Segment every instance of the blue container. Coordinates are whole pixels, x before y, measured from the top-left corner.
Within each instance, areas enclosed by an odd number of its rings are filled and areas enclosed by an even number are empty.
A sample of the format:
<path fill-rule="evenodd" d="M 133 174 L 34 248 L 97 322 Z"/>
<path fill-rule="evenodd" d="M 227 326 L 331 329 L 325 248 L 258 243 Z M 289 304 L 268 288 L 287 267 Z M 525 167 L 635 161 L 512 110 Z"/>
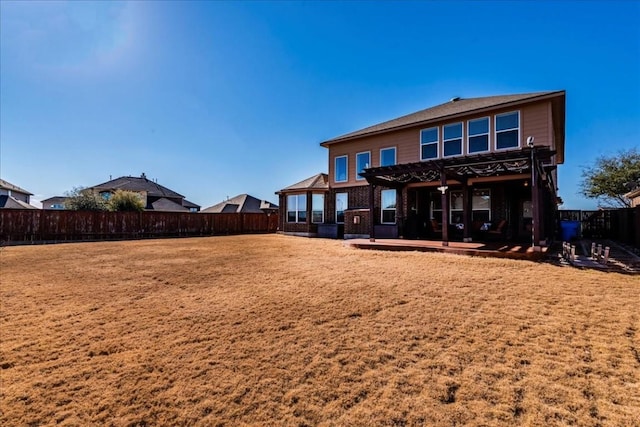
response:
<path fill-rule="evenodd" d="M 580 222 L 578 221 L 563 220 L 560 224 L 562 240 L 565 241 L 569 241 L 575 238 L 579 235 Z"/>

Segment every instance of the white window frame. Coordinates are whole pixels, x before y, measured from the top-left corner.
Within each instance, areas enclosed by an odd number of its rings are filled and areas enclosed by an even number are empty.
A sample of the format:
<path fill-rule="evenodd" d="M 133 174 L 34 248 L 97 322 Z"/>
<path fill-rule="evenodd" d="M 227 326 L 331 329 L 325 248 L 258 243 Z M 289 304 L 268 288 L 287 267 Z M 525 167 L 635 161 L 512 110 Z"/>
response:
<path fill-rule="evenodd" d="M 306 194 L 288 194 L 286 201 L 286 207 L 287 223 L 307 223 L 306 206 Z M 305 201 L 303 209 L 300 209 L 299 204 L 299 199 L 300 195 L 305 197 Z M 289 201 L 290 201 L 289 197 L 295 197 L 295 209 L 291 209 Z M 295 221 L 289 221 L 289 212 L 295 212 Z M 305 219 L 302 221 L 300 221 L 299 214 L 300 211 L 305 211 Z"/>
<path fill-rule="evenodd" d="M 324 223 L 324 213 L 325 209 L 324 208 L 325 194 L 321 193 L 312 193 L 311 197 L 312 197 L 311 221 L 313 223 Z M 314 203 L 316 197 L 320 197 L 322 198 L 321 209 L 321 220 L 319 221 L 314 221 L 314 213 L 318 211 L 318 210 L 314 208 L 316 207 Z"/>
<path fill-rule="evenodd" d="M 492 194 L 491 189 L 489 188 L 474 188 L 472 192 L 472 198 L 471 202 L 472 212 L 472 221 L 473 219 L 473 212 L 476 211 L 488 211 L 488 222 L 490 222 L 492 218 L 491 202 Z M 488 192 L 489 200 L 489 207 L 487 208 L 478 209 L 474 203 L 473 204 L 473 199 L 475 196 L 474 192 L 475 194 L 476 190 L 477 192 L 484 191 Z"/>
<path fill-rule="evenodd" d="M 343 215 L 344 217 L 344 212 L 348 209 L 349 203 L 349 198 L 348 193 L 345 192 L 335 193 L 335 220 L 337 224 L 343 224 L 345 220 L 341 221 L 338 221 L 338 196 L 340 195 L 344 195 L 345 199 L 345 206 L 343 211 Z"/>
<path fill-rule="evenodd" d="M 488 222 L 492 221 L 491 220 L 491 188 L 474 188 L 472 191 L 471 200 L 470 202 L 472 214 L 470 215 L 473 221 L 473 212 L 480 211 L 488 211 Z M 449 202 L 449 223 L 454 224 L 453 220 L 455 215 L 461 215 L 461 222 L 464 222 L 464 217 L 463 219 L 464 211 L 462 208 L 458 209 L 454 209 L 454 194 L 464 197 L 462 190 L 453 190 L 449 192 Z M 476 204 L 473 203 L 473 199 L 476 195 L 475 192 L 487 191 L 489 198 L 489 208 L 477 208 Z"/>
<path fill-rule="evenodd" d="M 430 220 L 435 220 L 441 223 L 442 219 L 442 213 L 443 209 L 442 208 L 441 197 L 441 193 L 432 192 L 430 196 L 431 197 L 429 209 Z M 440 205 L 438 209 L 435 200 L 437 200 Z"/>
<path fill-rule="evenodd" d="M 397 193 L 395 189 L 386 189 L 381 191 L 381 196 L 380 203 L 381 209 L 380 216 L 381 224 L 396 224 L 397 219 L 396 216 L 397 211 L 397 207 L 390 208 L 386 208 L 383 204 L 384 197 L 383 194 L 386 193 L 393 192 L 394 196 L 394 207 L 397 203 Z M 392 222 L 384 221 L 384 212 L 387 211 L 393 211 L 394 213 L 394 221 Z"/>
<path fill-rule="evenodd" d="M 450 123 L 442 126 L 443 141 L 442 144 L 442 158 L 448 158 L 462 156 L 464 155 L 464 122 L 453 122 L 455 123 Z M 445 155 L 445 143 L 455 140 L 460 140 L 460 154 Z M 451 126 L 460 125 L 461 136 L 460 137 L 445 139 L 445 128 Z"/>
<path fill-rule="evenodd" d="M 434 127 L 425 128 L 420 130 L 419 138 L 420 144 L 420 161 L 427 161 L 436 159 L 440 158 L 441 154 L 440 145 L 440 126 L 432 126 Z M 434 142 L 423 143 L 422 138 L 422 132 L 428 130 L 432 129 L 436 129 L 437 135 L 436 141 Z M 423 158 L 423 152 L 422 148 L 426 145 L 431 145 L 436 144 L 436 157 L 430 158 Z"/>
<path fill-rule="evenodd" d="M 521 147 L 521 117 L 520 110 L 512 111 L 494 115 L 494 147 L 495 151 L 499 151 L 512 150 L 517 149 Z M 517 145 L 515 146 L 503 148 L 498 148 L 498 134 L 505 132 L 514 131 L 512 130 L 517 130 Z M 515 113 L 518 117 L 518 127 L 516 128 L 505 129 L 498 131 L 497 121 L 499 117 L 510 115 Z"/>
<path fill-rule="evenodd" d="M 460 223 L 464 222 L 464 211 L 462 206 L 459 210 L 454 208 L 454 195 L 458 195 L 462 198 L 464 197 L 463 190 L 454 190 L 449 192 L 449 223 L 454 224 L 453 220 L 455 215 L 460 215 Z"/>
<path fill-rule="evenodd" d="M 489 116 L 485 116 L 487 117 L 483 117 L 472 119 L 467 121 L 467 134 L 466 138 L 467 144 L 467 154 L 471 155 L 489 152 L 491 149 L 491 137 L 490 139 L 491 131 L 491 121 Z M 487 149 L 482 151 L 476 151 L 472 152 L 470 146 L 470 139 L 473 137 L 484 136 L 485 134 L 487 137 Z M 483 133 L 471 135 L 470 130 L 470 123 L 473 122 L 479 121 L 482 120 L 487 120 L 487 133 Z"/>
<path fill-rule="evenodd" d="M 371 166 L 371 151 L 363 151 L 365 152 L 360 152 L 356 154 L 356 179 L 357 181 L 361 181 L 365 179 L 359 175 L 361 171 L 360 169 L 359 171 L 359 157 L 362 155 L 368 155 L 368 161 L 363 169 L 372 167 Z"/>
<path fill-rule="evenodd" d="M 336 156 L 334 159 L 334 182 L 339 183 L 348 182 L 349 178 L 348 169 L 348 155 L 342 155 L 340 156 Z M 338 160 L 344 158 L 345 160 L 345 179 L 343 180 L 339 180 L 337 179 L 338 171 Z"/>
<path fill-rule="evenodd" d="M 389 166 L 396 165 L 397 163 L 397 147 L 395 146 L 391 147 L 380 148 L 380 155 L 379 162 L 380 166 L 384 166 L 382 164 L 382 153 L 385 151 L 393 150 L 394 155 L 394 159 L 393 164 L 389 165 L 385 165 L 385 166 Z"/>

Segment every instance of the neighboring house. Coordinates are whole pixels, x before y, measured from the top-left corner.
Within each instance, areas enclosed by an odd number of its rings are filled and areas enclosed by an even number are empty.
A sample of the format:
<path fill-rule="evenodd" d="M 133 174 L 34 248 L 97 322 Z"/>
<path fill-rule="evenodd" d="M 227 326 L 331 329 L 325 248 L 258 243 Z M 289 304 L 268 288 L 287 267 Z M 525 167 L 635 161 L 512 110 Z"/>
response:
<path fill-rule="evenodd" d="M 0 179 L 0 208 L 15 209 L 38 209 L 30 204 L 30 198 L 33 194 L 21 188 L 2 179 Z"/>
<path fill-rule="evenodd" d="M 546 92 L 464 99 L 455 98 L 443 104 L 359 130 L 321 143 L 328 151 L 328 182 L 321 188 L 304 188 L 309 179 L 279 191 L 283 233 L 318 235 L 327 227 L 334 229 L 330 234 L 348 237 L 396 237 L 450 240 L 516 239 L 538 245 L 555 234 L 557 202 L 557 165 L 564 162 L 565 128 L 565 91 Z"/>
<path fill-rule="evenodd" d="M 145 210 L 158 211 L 198 212 L 201 207 L 185 199 L 184 196 L 159 184 L 153 180 L 149 180 L 144 173 L 139 177 L 120 177 L 98 185 L 87 188 L 107 200 L 118 190 L 131 191 L 139 194 L 145 204 Z"/>
<path fill-rule="evenodd" d="M 42 209 L 47 210 L 64 210 L 67 197 L 59 196 L 55 196 L 41 201 L 42 205 Z"/>
<path fill-rule="evenodd" d="M 629 199 L 631 203 L 631 207 L 636 207 L 640 206 L 640 184 L 638 187 L 631 191 L 625 194 L 624 197 L 628 198 Z"/>
<path fill-rule="evenodd" d="M 268 201 L 259 199 L 247 194 L 242 194 L 202 210 L 201 212 L 208 213 L 265 213 L 269 214 L 278 212 L 278 206 Z"/>

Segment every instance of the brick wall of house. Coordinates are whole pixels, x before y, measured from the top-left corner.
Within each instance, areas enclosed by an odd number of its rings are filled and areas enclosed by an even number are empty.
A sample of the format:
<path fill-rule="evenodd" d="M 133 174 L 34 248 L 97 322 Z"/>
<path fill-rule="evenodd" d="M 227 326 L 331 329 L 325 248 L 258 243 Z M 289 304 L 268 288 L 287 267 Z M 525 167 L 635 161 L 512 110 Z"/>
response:
<path fill-rule="evenodd" d="M 344 232 L 345 236 L 350 235 L 368 236 L 370 233 L 369 209 L 350 209 L 345 212 L 345 225 Z"/>

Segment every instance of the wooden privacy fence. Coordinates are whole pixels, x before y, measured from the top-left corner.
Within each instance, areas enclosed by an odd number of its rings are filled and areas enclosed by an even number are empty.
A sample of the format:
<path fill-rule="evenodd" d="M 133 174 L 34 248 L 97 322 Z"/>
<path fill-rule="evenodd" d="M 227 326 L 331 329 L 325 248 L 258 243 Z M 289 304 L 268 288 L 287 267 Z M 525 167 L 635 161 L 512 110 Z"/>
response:
<path fill-rule="evenodd" d="M 277 231 L 278 221 L 278 214 L 254 213 L 204 213 L 170 212 L 100 212 L 78 211 L 0 209 L 0 239 L 4 245 L 27 243 L 46 243 L 91 240 L 108 240 L 171 237 L 205 236 L 234 234 L 273 233 Z"/>
<path fill-rule="evenodd" d="M 576 221 L 580 223 L 580 232 L 578 237 L 591 238 L 602 238 L 615 240 L 621 242 L 640 248 L 640 205 L 632 208 L 604 209 L 596 211 L 562 210 L 558 211 L 558 220 L 562 221 L 565 220 Z"/>

